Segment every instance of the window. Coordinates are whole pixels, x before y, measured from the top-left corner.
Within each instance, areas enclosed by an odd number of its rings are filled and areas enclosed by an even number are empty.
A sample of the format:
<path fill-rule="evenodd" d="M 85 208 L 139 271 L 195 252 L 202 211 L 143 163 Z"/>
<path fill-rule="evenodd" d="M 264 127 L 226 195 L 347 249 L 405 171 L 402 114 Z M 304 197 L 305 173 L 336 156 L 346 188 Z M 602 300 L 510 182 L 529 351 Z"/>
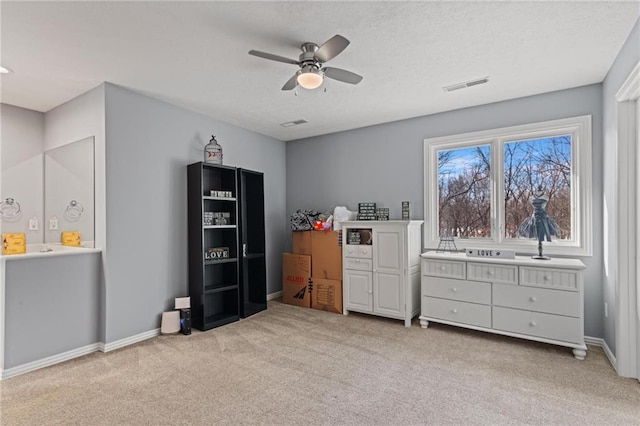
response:
<path fill-rule="evenodd" d="M 573 118 L 424 140 L 425 212 L 425 246 L 436 248 L 440 237 L 455 237 L 459 248 L 485 248 L 497 246 L 523 253 L 536 252 L 537 241 L 520 236 L 519 229 L 523 222 L 533 214 L 532 200 L 541 189 L 548 196 L 547 213 L 558 224 L 559 232 L 552 242 L 545 242 L 545 252 L 555 254 L 591 255 L 591 116 Z"/>

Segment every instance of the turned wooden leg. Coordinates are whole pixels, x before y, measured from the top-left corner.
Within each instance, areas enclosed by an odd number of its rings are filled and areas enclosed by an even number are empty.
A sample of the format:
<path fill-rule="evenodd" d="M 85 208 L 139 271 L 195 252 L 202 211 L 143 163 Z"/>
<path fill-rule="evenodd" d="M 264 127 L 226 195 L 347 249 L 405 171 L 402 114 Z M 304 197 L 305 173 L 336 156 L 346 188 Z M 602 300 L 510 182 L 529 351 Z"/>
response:
<path fill-rule="evenodd" d="M 575 348 L 577 349 L 573 349 L 573 353 L 575 358 L 578 360 L 584 360 L 587 352 L 586 351 L 585 349 L 581 349 Z"/>
<path fill-rule="evenodd" d="M 426 319 L 422 319 L 421 317 L 420 322 L 421 327 L 425 329 L 428 328 L 429 323 Z"/>

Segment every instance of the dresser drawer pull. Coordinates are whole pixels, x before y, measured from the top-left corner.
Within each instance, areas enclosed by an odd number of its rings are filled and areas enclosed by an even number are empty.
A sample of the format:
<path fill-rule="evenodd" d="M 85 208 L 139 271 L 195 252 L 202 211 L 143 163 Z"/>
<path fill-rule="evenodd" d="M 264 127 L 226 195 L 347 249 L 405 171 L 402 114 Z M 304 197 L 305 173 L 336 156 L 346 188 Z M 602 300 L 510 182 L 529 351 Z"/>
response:
<path fill-rule="evenodd" d="M 528 324 L 532 327 L 536 327 L 536 325 L 537 325 L 535 321 L 532 321 Z"/>
<path fill-rule="evenodd" d="M 547 281 L 551 280 L 551 277 L 547 275 L 544 275 L 543 279 L 545 280 L 543 281 Z"/>
<path fill-rule="evenodd" d="M 537 298 L 533 296 L 532 296 L 528 299 L 532 302 L 536 302 L 537 300 Z"/>
<path fill-rule="evenodd" d="M 489 271 L 491 270 L 487 271 L 487 275 L 490 276 L 492 276 L 494 274 L 493 271 Z"/>
<path fill-rule="evenodd" d="M 450 289 L 452 290 L 452 292 L 456 293 L 458 291 L 457 288 L 453 287 L 455 288 Z"/>
<path fill-rule="evenodd" d="M 451 310 L 452 313 L 457 314 L 458 310 L 454 308 L 454 309 Z"/>
<path fill-rule="evenodd" d="M 360 263 L 360 259 L 356 259 L 356 263 Z"/>
<path fill-rule="evenodd" d="M 441 265 L 440 270 L 444 272 L 445 270 L 446 272 L 446 267 L 444 266 L 442 266 Z"/>

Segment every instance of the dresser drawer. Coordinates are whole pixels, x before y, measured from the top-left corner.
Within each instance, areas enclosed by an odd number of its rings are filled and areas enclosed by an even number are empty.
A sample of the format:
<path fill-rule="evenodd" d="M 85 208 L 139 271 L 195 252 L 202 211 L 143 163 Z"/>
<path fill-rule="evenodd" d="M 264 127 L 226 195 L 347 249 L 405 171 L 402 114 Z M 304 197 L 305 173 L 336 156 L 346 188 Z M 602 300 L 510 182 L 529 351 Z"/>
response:
<path fill-rule="evenodd" d="M 575 292 L 532 287 L 506 285 L 502 284 L 494 284 L 493 289 L 493 305 L 512 308 L 576 317 L 580 317 L 580 300 L 579 293 Z"/>
<path fill-rule="evenodd" d="M 354 257 L 358 257 L 358 253 L 359 245 L 345 244 L 343 244 L 343 252 L 344 256 Z"/>
<path fill-rule="evenodd" d="M 520 266 L 520 284 L 528 286 L 556 288 L 577 291 L 579 279 L 578 277 L 579 271 L 563 269 L 555 269 L 535 267 L 528 267 Z"/>
<path fill-rule="evenodd" d="M 577 318 L 534 312 L 497 307 L 493 307 L 493 328 L 500 330 L 567 342 L 578 343 L 584 343 L 582 332 L 581 323 L 581 319 Z"/>
<path fill-rule="evenodd" d="M 438 276 L 451 278 L 466 279 L 466 266 L 465 262 L 459 261 L 452 261 L 428 259 L 423 259 L 421 265 L 421 271 L 422 275 Z"/>
<path fill-rule="evenodd" d="M 344 259 L 344 268 L 353 270 L 372 271 L 373 267 L 373 263 L 372 259 L 366 259 L 346 257 Z"/>
<path fill-rule="evenodd" d="M 470 280 L 484 281 L 489 282 L 511 284 L 517 285 L 518 281 L 518 267 L 511 265 L 504 265 L 468 262 L 467 267 L 467 278 Z"/>
<path fill-rule="evenodd" d="M 357 245 L 345 244 L 343 247 L 343 252 L 344 256 L 348 257 L 361 258 L 372 258 L 372 245 Z"/>
<path fill-rule="evenodd" d="M 363 258 L 367 258 L 372 259 L 372 246 L 370 245 L 362 245 L 358 246 L 358 257 Z"/>
<path fill-rule="evenodd" d="M 425 296 L 422 300 L 421 312 L 422 316 L 450 321 L 483 327 L 491 327 L 491 306 L 429 297 Z"/>
<path fill-rule="evenodd" d="M 482 282 L 466 281 L 445 278 L 424 276 L 422 278 L 422 294 L 428 296 L 448 299 L 460 301 L 464 301 L 489 305 L 491 304 L 491 284 Z"/>

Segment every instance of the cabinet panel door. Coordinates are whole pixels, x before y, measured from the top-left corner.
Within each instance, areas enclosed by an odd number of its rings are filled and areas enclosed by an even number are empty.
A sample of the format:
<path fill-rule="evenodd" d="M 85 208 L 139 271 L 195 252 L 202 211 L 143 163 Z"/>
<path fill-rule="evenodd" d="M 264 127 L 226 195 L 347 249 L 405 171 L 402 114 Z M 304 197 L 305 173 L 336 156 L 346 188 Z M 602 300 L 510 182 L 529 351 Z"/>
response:
<path fill-rule="evenodd" d="M 402 269 L 403 265 L 402 233 L 402 229 L 394 229 L 390 230 L 374 230 L 374 235 L 373 239 L 374 243 L 374 269 L 379 270 L 398 271 Z"/>
<path fill-rule="evenodd" d="M 399 316 L 404 315 L 405 308 L 404 299 L 404 286 L 401 273 L 392 273 L 378 272 L 374 274 L 374 312 L 388 315 Z"/>
<path fill-rule="evenodd" d="M 345 270 L 344 280 L 345 288 L 345 292 L 344 303 L 347 310 L 353 309 L 363 312 L 373 312 L 372 291 L 372 273 L 363 271 L 351 270 Z"/>

